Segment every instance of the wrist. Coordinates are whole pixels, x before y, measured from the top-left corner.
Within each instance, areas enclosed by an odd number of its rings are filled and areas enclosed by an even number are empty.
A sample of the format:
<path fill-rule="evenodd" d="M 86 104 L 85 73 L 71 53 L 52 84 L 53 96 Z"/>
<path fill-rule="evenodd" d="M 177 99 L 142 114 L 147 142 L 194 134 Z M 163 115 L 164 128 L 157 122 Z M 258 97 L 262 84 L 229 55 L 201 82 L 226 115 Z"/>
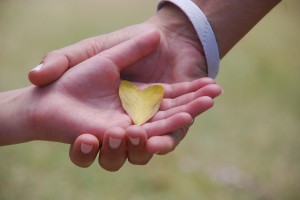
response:
<path fill-rule="evenodd" d="M 29 88 L 24 88 L 22 89 L 14 90 L 6 92 L 0 94 L 0 124 L 1 129 L 0 130 L 0 146 L 21 143 L 30 141 L 34 139 L 34 135 L 32 129 L 32 124 L 30 121 L 30 110 L 32 109 L 30 100 L 28 98 L 28 93 Z"/>
<path fill-rule="evenodd" d="M 161 0 L 158 5 L 158 9 L 160 9 L 164 6 L 166 6 L 168 10 L 168 5 L 171 5 L 165 3 L 170 3 L 174 5 L 181 10 L 182 16 L 186 17 L 179 17 L 179 19 L 186 19 L 180 22 L 184 21 L 186 25 L 187 23 L 191 28 L 186 28 L 186 26 L 183 26 L 185 33 L 189 32 L 191 37 L 193 38 L 197 37 L 197 39 L 201 45 L 202 55 L 204 55 L 206 62 L 207 70 L 207 75 L 212 78 L 216 78 L 217 74 L 218 74 L 220 61 L 220 56 L 217 42 L 215 36 L 214 32 L 208 20 L 205 15 L 202 11 L 197 4 L 189 0 Z M 192 40 L 195 41 L 195 39 Z"/>
<path fill-rule="evenodd" d="M 195 47 L 203 56 L 204 52 L 203 47 L 195 30 L 191 22 L 183 11 L 175 5 L 171 3 L 167 2 L 163 4 L 163 5 L 152 18 L 151 18 L 147 21 L 149 22 L 156 25 L 163 33 L 169 37 L 176 37 L 177 40 L 180 40 L 188 43 Z"/>

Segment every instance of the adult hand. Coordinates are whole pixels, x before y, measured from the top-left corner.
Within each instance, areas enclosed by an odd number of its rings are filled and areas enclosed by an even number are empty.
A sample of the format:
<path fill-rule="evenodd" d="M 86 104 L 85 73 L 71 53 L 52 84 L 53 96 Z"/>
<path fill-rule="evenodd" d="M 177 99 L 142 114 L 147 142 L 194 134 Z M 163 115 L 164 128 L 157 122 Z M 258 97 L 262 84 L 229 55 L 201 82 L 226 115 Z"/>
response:
<path fill-rule="evenodd" d="M 211 107 L 213 103 L 212 99 L 220 93 L 220 88 L 210 79 L 199 80 L 191 82 L 174 84 L 163 84 L 165 95 L 159 111 L 150 122 L 140 127 L 132 126 L 131 120 L 122 108 L 118 95 L 118 91 L 120 80 L 120 71 L 125 67 L 135 62 L 153 51 L 159 42 L 159 35 L 155 31 L 139 35 L 108 50 L 104 51 L 81 63 L 69 70 L 57 81 L 45 87 L 40 88 L 34 87 L 27 88 L 25 101 L 31 116 L 29 120 L 33 134 L 32 139 L 63 142 L 73 144 L 76 150 L 77 140 L 84 133 L 88 133 L 92 142 L 92 152 L 87 160 L 80 161 L 86 166 L 96 157 L 98 151 L 99 143 L 103 144 L 99 159 L 100 165 L 107 170 L 114 171 L 119 169 L 128 157 L 129 161 L 136 164 L 142 164 L 151 159 L 152 154 L 157 152 L 157 148 L 164 147 L 162 154 L 177 146 L 171 141 L 180 141 L 186 132 L 178 132 L 175 139 L 165 135 L 182 127 L 189 126 L 192 122 L 193 118 Z M 80 149 L 87 149 L 89 142 L 80 144 Z M 144 88 L 150 84 L 141 84 Z M 8 140 L 8 144 L 12 144 L 13 140 Z M 162 140 L 157 139 L 161 134 Z M 127 147 L 127 140 L 131 142 Z M 73 154 L 71 149 L 71 157 L 77 153 Z M 1 140 L 3 146 L 5 141 Z M 77 162 L 76 158 L 72 160 Z"/>
<path fill-rule="evenodd" d="M 193 118 L 213 106 L 213 98 L 219 95 L 221 91 L 220 87 L 216 85 L 212 79 L 207 78 L 203 78 L 191 82 L 187 82 L 169 85 L 170 84 L 162 84 L 165 89 L 165 95 L 160 108 L 156 115 L 148 122 L 140 126 L 130 126 L 125 129 L 113 128 L 104 133 L 102 141 L 102 146 L 98 143 L 98 138 L 90 134 L 83 134 L 78 137 L 70 148 L 70 157 L 74 164 L 83 167 L 87 167 L 94 162 L 98 152 L 98 147 L 100 150 L 99 162 L 102 167 L 108 170 L 113 171 L 118 170 L 124 163 L 127 157 L 130 163 L 139 165 L 148 163 L 154 153 L 162 155 L 174 150 L 179 143 L 185 136 L 188 130 L 188 127 L 192 124 Z M 113 136 L 116 140 L 110 141 L 109 136 Z M 90 150 L 87 153 L 85 147 Z M 118 144 L 117 148 L 114 143 Z M 173 132 L 172 135 L 168 133 Z"/>
<path fill-rule="evenodd" d="M 177 7 L 171 5 L 167 5 L 154 16 L 142 24 L 135 25 L 109 34 L 87 39 L 73 45 L 48 53 L 44 58 L 42 68 L 29 72 L 29 78 L 33 84 L 40 86 L 48 84 L 58 79 L 61 75 L 74 66 L 99 53 L 150 30 L 155 31 L 160 34 L 161 38 L 157 48 L 149 55 L 122 70 L 121 74 L 122 78 L 133 81 L 146 82 L 154 82 L 171 83 L 194 80 L 207 75 L 206 65 L 201 44 L 192 26 L 187 18 Z M 148 152 L 164 154 L 173 150 L 183 138 L 188 130 L 189 125 L 180 127 L 177 130 L 171 131 L 167 134 L 150 138 L 147 143 Z M 76 164 L 80 166 L 87 166 L 92 163 L 95 153 L 94 151 L 87 155 L 82 154 L 80 146 L 75 144 L 71 146 L 70 153 L 71 160 Z M 89 135 L 84 135 L 76 140 L 77 144 L 91 144 L 88 146 L 93 146 L 93 144 L 100 144 L 96 140 L 92 140 L 93 136 Z M 139 160 L 141 159 L 131 159 L 129 155 L 129 161 L 134 164 L 141 164 L 146 163 L 149 159 Z M 216 82 L 210 79 L 206 79 L 207 84 Z M 208 107 L 213 106 L 211 101 Z M 109 145 L 103 145 L 102 148 L 105 148 Z M 212 98 L 219 95 L 215 93 Z M 145 138 L 142 133 L 140 138 Z M 137 158 L 139 156 L 131 156 Z M 145 47 L 141 47 L 141 50 Z M 128 144 L 131 144 L 129 140 Z"/>
<path fill-rule="evenodd" d="M 160 34 L 161 38 L 157 49 L 148 56 L 127 67 L 121 74 L 124 79 L 141 82 L 154 82 L 171 83 L 194 80 L 207 75 L 206 63 L 203 52 L 202 46 L 192 25 L 183 12 L 175 6 L 167 3 L 159 12 L 144 23 L 128 27 L 112 33 L 87 39 L 73 45 L 48 53 L 44 58 L 42 62 L 42 67 L 37 70 L 32 70 L 29 74 L 29 78 L 32 83 L 38 86 L 42 86 L 50 83 L 56 80 L 69 69 L 81 62 L 99 53 L 145 32 L 156 30 Z"/>

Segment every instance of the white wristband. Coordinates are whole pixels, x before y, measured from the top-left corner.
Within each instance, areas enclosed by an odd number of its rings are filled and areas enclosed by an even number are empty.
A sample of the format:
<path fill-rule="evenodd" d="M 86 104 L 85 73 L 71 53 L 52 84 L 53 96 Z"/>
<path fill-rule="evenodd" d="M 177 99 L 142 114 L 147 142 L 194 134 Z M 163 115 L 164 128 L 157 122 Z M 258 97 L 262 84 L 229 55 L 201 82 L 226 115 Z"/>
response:
<path fill-rule="evenodd" d="M 217 74 L 218 74 L 220 61 L 218 45 L 213 31 L 206 17 L 199 7 L 190 0 L 160 0 L 159 4 L 158 5 L 158 9 L 160 9 L 165 2 L 170 2 L 174 4 L 180 8 L 187 16 L 193 25 L 202 44 L 204 51 L 207 64 L 208 73 L 208 77 L 215 78 L 216 78 Z"/>

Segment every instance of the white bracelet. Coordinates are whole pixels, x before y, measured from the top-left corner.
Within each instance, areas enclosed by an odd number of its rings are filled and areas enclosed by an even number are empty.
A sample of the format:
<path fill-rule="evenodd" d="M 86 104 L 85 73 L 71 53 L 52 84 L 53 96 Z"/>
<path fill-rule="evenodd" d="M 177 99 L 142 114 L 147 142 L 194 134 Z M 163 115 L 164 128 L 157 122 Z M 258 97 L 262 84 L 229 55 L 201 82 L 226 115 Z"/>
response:
<path fill-rule="evenodd" d="M 158 5 L 158 9 L 160 9 L 165 2 L 170 2 L 174 4 L 180 8 L 187 16 L 193 25 L 202 44 L 204 51 L 207 64 L 208 73 L 208 77 L 215 78 L 216 78 L 217 74 L 218 74 L 220 61 L 218 45 L 213 31 L 206 17 L 199 7 L 190 0 L 160 0 L 159 4 Z"/>

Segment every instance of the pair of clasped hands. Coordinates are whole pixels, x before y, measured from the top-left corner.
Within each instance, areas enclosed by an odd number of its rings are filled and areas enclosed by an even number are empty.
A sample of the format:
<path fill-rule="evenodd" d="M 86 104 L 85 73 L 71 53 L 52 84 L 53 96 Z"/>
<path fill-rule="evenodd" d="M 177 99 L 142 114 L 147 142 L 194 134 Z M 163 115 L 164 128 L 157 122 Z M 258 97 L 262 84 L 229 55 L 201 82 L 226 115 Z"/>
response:
<path fill-rule="evenodd" d="M 33 99 L 39 99 L 34 106 L 34 110 L 32 118 L 35 134 L 34 139 L 61 142 L 71 144 L 70 151 L 70 158 L 73 163 L 81 167 L 87 167 L 93 163 L 99 153 L 98 161 L 102 168 L 111 171 L 116 171 L 120 169 L 127 159 L 131 164 L 142 165 L 147 164 L 154 154 L 162 155 L 171 152 L 185 136 L 195 117 L 212 107 L 214 98 L 221 94 L 221 88 L 211 78 L 200 78 L 206 76 L 207 72 L 205 58 L 202 52 L 201 44 L 197 39 L 178 34 L 166 29 L 162 26 L 156 26 L 151 20 L 145 23 L 128 27 L 112 33 L 87 39 L 72 45 L 51 52 L 46 55 L 40 65 L 28 73 L 31 83 L 39 87 L 33 87 L 34 93 Z M 122 79 L 128 80 L 144 88 L 154 84 L 161 84 L 164 88 L 165 94 L 158 112 L 146 123 L 140 126 L 134 125 L 131 119 L 123 109 L 119 98 L 118 91 Z"/>

